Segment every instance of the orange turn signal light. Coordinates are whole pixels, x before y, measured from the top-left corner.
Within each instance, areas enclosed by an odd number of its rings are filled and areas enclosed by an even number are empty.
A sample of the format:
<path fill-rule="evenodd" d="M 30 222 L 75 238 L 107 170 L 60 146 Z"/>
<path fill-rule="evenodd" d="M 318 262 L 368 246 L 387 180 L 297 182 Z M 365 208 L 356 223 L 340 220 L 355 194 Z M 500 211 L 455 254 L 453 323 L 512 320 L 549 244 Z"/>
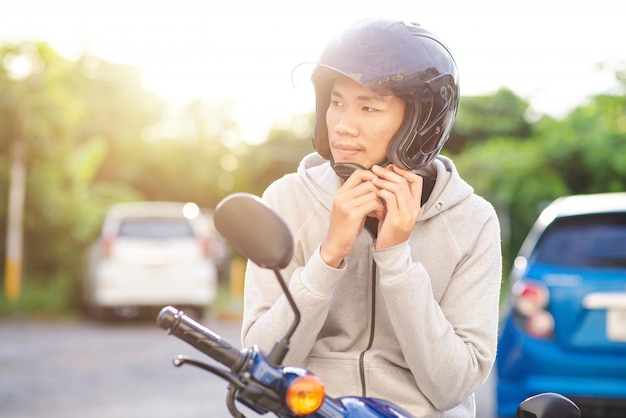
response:
<path fill-rule="evenodd" d="M 286 402 L 291 411 L 299 415 L 308 415 L 314 413 L 320 408 L 324 401 L 325 395 L 325 388 L 323 383 L 320 379 L 313 375 L 305 375 L 297 378 L 291 383 L 286 392 Z"/>

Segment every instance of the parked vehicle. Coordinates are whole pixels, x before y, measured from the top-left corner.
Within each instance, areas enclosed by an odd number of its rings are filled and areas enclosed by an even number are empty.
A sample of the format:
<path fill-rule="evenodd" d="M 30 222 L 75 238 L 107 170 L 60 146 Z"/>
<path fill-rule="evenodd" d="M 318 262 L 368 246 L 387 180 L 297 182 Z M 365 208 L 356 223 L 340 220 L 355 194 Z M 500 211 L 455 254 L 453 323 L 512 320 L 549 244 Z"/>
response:
<path fill-rule="evenodd" d="M 88 312 L 91 316 L 100 318 L 111 316 L 134 317 L 148 312 L 153 313 L 166 304 L 178 304 L 200 316 L 216 297 L 217 281 L 216 268 L 209 254 L 209 236 L 205 218 L 200 213 L 199 207 L 192 202 L 145 202 L 121 203 L 112 206 L 106 214 L 100 238 L 89 250 L 85 289 L 85 298 Z"/>
<path fill-rule="evenodd" d="M 187 363 L 215 374 L 228 382 L 227 404 L 232 417 L 245 418 L 239 408 L 241 404 L 262 415 L 270 413 L 283 418 L 293 418 L 306 416 L 320 418 L 406 418 L 412 415 L 387 400 L 353 396 L 334 398 L 326 396 L 323 383 L 306 369 L 281 366 L 289 349 L 290 341 L 300 321 L 300 313 L 280 272 L 290 262 L 293 251 L 293 241 L 288 226 L 268 207 L 253 195 L 238 193 L 228 197 L 219 204 L 215 213 L 215 221 L 218 231 L 244 256 L 260 266 L 273 270 L 294 313 L 292 322 L 284 336 L 278 340 L 269 353 L 264 353 L 257 347 L 240 350 L 232 346 L 217 335 L 172 306 L 164 307 L 157 318 L 158 326 L 188 343 L 217 362 L 206 363 L 183 356 L 176 357 L 174 363 L 177 367 Z M 574 403 L 560 395 L 551 393 L 538 395 L 523 402 L 517 412 L 520 418 L 547 418 L 551 417 L 580 418 L 580 412 Z"/>
<path fill-rule="evenodd" d="M 626 193 L 607 193 L 564 197 L 556 200 L 543 210 L 522 246 L 511 273 L 512 286 L 510 307 L 502 322 L 497 359 L 497 410 L 499 416 L 514 416 L 517 403 L 531 395 L 547 391 L 561 393 L 576 402 L 584 417 L 626 417 Z"/>
<path fill-rule="evenodd" d="M 218 282 L 221 286 L 229 283 L 231 262 L 231 249 L 227 242 L 223 239 L 215 229 L 213 219 L 213 210 L 209 209 L 202 210 L 202 214 L 205 218 L 208 229 L 208 237 L 209 241 L 208 250 L 209 255 L 213 261 L 217 269 L 218 278 Z"/>

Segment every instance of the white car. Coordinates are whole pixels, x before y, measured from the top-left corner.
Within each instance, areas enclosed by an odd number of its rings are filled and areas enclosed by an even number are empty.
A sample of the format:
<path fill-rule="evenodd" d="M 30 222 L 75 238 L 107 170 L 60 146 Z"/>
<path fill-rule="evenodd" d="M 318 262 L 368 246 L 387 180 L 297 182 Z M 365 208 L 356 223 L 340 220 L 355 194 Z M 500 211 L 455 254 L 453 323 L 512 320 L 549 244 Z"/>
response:
<path fill-rule="evenodd" d="M 199 319 L 214 300 L 217 292 L 217 271 L 209 252 L 209 228 L 197 205 L 193 203 L 146 201 L 113 205 L 107 212 L 99 240 L 91 246 L 88 257 L 88 265 L 85 287 L 85 296 L 88 313 L 93 317 L 101 318 L 110 316 L 135 317 L 145 312 L 153 312 L 167 305 L 177 306 Z"/>

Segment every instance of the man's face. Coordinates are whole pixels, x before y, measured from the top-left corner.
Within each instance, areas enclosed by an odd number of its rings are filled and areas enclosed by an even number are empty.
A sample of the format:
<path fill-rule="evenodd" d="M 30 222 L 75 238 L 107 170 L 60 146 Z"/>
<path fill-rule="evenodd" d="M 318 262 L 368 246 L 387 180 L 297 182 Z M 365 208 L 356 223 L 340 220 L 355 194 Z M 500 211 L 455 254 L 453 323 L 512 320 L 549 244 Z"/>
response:
<path fill-rule="evenodd" d="M 330 104 L 326 114 L 329 143 L 334 162 L 345 162 L 356 163 L 368 168 L 385 159 L 387 146 L 389 142 L 400 126 L 403 120 L 405 107 L 405 102 L 397 96 L 379 96 L 352 80 L 345 77 L 336 78 L 330 94 Z"/>

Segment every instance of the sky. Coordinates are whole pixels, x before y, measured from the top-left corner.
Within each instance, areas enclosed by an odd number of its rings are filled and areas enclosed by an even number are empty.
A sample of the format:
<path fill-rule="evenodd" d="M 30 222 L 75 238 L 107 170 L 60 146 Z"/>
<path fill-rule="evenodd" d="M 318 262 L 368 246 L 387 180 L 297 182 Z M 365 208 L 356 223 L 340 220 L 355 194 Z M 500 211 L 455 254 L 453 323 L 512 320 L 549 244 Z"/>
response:
<path fill-rule="evenodd" d="M 200 97 L 209 102 L 236 101 L 237 119 L 252 143 L 260 139 L 273 123 L 313 109 L 313 92 L 306 76 L 297 74 L 295 88 L 291 71 L 299 64 L 316 60 L 327 42 L 349 24 L 364 18 L 383 17 L 419 23 L 442 38 L 454 53 L 459 69 L 462 95 L 487 95 L 504 86 L 526 100 L 537 113 L 561 117 L 593 95 L 613 91 L 617 86 L 614 76 L 616 68 L 626 68 L 626 25 L 622 22 L 626 5 L 622 0 L 378 0 L 0 0 L 0 42 L 17 42 L 28 39 L 47 41 L 65 58 L 74 59 L 87 53 L 112 61 L 136 66 L 142 71 L 145 88 L 157 93 L 170 103 L 183 104 Z"/>

